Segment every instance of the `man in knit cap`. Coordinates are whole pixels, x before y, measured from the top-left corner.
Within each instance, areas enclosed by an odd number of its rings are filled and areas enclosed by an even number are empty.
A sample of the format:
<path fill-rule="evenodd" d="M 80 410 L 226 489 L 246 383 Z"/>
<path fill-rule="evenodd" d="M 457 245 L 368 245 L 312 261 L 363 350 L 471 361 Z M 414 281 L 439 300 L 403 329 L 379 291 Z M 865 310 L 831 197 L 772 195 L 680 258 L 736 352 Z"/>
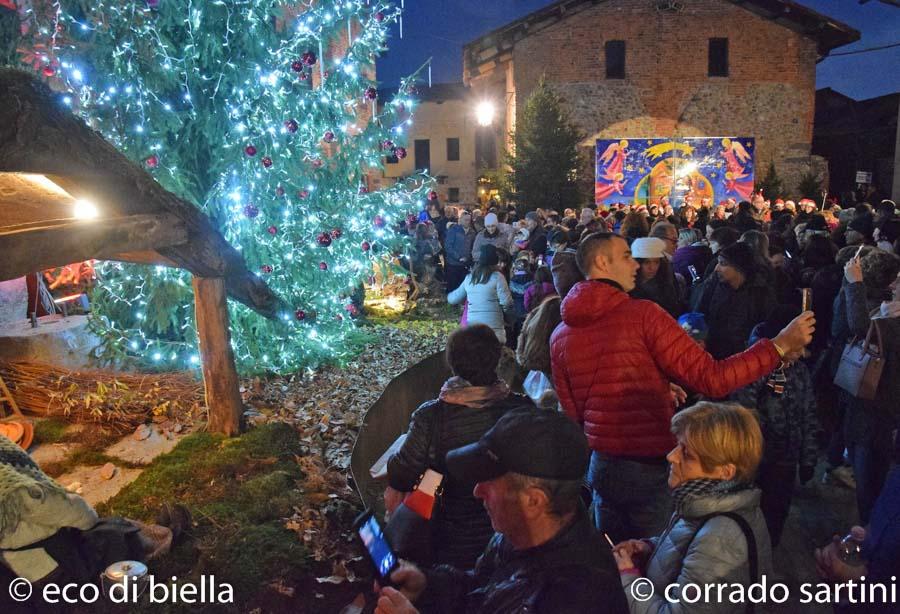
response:
<path fill-rule="evenodd" d="M 744 351 L 746 340 L 755 325 L 765 320 L 777 304 L 774 288 L 767 282 L 766 273 L 752 247 L 746 243 L 738 242 L 718 252 L 718 262 L 715 268 L 715 274 L 705 281 L 692 307 L 694 311 L 705 314 L 709 330 L 707 349 L 718 360 Z"/>
<path fill-rule="evenodd" d="M 484 229 L 475 238 L 472 250 L 473 259 L 478 259 L 482 245 L 493 245 L 497 248 L 510 252 L 511 237 L 500 227 L 498 216 L 494 213 L 488 213 L 484 218 Z"/>

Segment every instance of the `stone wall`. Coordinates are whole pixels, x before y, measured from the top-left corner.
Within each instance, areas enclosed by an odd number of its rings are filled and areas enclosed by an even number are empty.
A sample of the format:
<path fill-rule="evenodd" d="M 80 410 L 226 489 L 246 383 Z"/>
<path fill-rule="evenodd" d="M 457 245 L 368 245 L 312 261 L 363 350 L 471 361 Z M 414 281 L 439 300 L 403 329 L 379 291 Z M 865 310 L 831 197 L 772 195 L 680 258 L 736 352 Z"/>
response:
<path fill-rule="evenodd" d="M 764 173 L 771 159 L 792 193 L 804 171 L 823 168 L 822 160 L 810 156 L 815 90 L 816 41 L 724 0 L 683 0 L 681 13 L 659 13 L 649 0 L 609 0 L 518 41 L 513 51 L 517 105 L 520 109 L 542 75 L 567 102 L 574 119 L 587 137 L 606 138 L 739 135 L 756 137 L 756 172 Z M 605 80 L 604 44 L 609 40 L 626 41 L 626 79 Z M 709 37 L 729 40 L 729 77 L 707 77 Z"/>

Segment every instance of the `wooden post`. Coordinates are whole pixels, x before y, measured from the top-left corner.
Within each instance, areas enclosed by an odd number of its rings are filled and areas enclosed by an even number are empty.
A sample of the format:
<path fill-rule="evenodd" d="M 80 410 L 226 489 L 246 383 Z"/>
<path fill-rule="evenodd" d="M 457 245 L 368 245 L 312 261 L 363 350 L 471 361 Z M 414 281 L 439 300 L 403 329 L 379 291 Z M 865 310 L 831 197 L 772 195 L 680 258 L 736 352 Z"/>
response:
<path fill-rule="evenodd" d="M 239 433 L 243 407 L 239 389 L 239 384 L 230 337 L 229 320 L 226 301 L 225 281 L 222 277 L 206 278 L 193 276 L 193 287 L 195 302 L 195 311 L 206 400 L 209 412 L 208 428 L 210 432 L 231 436 Z"/>

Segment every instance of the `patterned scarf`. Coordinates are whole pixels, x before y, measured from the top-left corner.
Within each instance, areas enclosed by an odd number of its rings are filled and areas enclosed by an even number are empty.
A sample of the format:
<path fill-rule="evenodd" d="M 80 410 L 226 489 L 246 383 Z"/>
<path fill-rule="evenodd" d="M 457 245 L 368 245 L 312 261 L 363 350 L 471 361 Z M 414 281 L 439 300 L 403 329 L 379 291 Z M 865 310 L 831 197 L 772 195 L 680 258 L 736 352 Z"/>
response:
<path fill-rule="evenodd" d="M 684 509 L 691 500 L 712 495 L 722 495 L 747 488 L 748 485 L 732 480 L 722 480 L 707 478 L 699 478 L 688 480 L 672 490 L 672 495 L 675 511 L 678 516 L 683 516 Z"/>
<path fill-rule="evenodd" d="M 19 523 L 22 512 L 22 498 L 16 494 L 21 489 L 27 489 L 28 493 L 36 499 L 42 499 L 49 493 L 66 494 L 64 488 L 43 472 L 27 453 L 5 436 L 0 435 L 0 535 L 5 535 L 15 530 Z"/>
<path fill-rule="evenodd" d="M 787 380 L 785 372 L 785 363 L 781 362 L 776 369 L 772 372 L 767 380 L 767 386 L 772 389 L 773 394 L 780 396 L 784 393 L 786 381 Z"/>
<path fill-rule="evenodd" d="M 489 406 L 499 400 L 506 398 L 510 392 L 509 388 L 503 381 L 498 381 L 489 386 L 474 386 L 461 377 L 455 376 L 447 380 L 442 387 L 438 398 L 447 403 L 476 408 L 481 408 Z"/>

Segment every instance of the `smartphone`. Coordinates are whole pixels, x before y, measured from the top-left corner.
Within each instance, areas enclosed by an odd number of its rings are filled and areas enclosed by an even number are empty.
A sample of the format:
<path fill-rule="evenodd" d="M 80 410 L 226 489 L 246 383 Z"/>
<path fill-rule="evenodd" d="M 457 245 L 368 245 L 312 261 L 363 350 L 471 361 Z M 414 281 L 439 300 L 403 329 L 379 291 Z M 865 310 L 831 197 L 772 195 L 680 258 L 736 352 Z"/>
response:
<path fill-rule="evenodd" d="M 391 585 L 390 575 L 399 565 L 399 559 L 393 551 L 380 525 L 371 510 L 366 510 L 354 521 L 354 527 L 367 555 L 369 560 L 372 565 L 381 586 Z"/>
<path fill-rule="evenodd" d="M 695 266 L 691 265 L 687 267 L 692 279 L 692 283 L 695 283 L 700 280 L 700 277 Z"/>
<path fill-rule="evenodd" d="M 812 292 L 811 288 L 801 288 L 802 302 L 802 311 L 804 312 L 808 311 L 812 309 Z"/>
<path fill-rule="evenodd" d="M 854 257 L 854 259 L 859 259 L 862 251 L 864 247 L 864 245 L 860 245 Z"/>

